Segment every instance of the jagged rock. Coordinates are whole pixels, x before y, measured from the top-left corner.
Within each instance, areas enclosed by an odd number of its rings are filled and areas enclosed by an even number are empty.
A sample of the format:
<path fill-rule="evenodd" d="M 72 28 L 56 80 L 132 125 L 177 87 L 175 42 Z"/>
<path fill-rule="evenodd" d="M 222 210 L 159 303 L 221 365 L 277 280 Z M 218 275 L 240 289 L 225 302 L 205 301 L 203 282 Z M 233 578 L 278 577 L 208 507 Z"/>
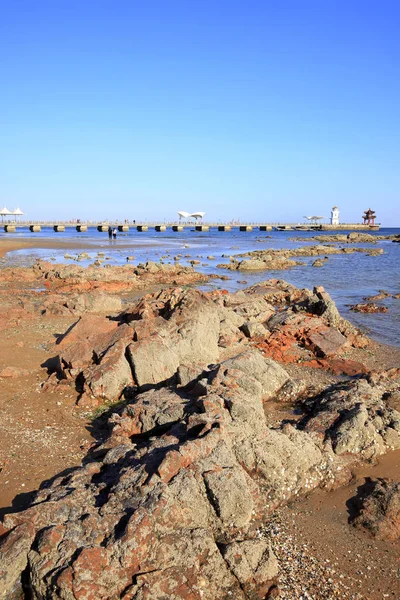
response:
<path fill-rule="evenodd" d="M 397 541 L 400 537 L 400 482 L 392 482 L 387 479 L 379 479 L 371 482 L 367 482 L 361 489 L 357 497 L 353 499 L 353 503 L 358 509 L 356 516 L 351 519 L 352 524 L 358 528 L 366 530 L 375 537 L 391 541 Z"/>
<path fill-rule="evenodd" d="M 266 416 L 268 406 L 287 393 L 293 402 L 300 392 L 283 367 L 260 352 L 272 348 L 301 352 L 315 358 L 315 353 L 335 354 L 348 342 L 346 326 L 325 289 L 299 290 L 275 279 L 240 293 L 217 292 L 206 295 L 193 290 L 173 289 L 150 294 L 112 320 L 92 315 L 81 319 L 59 340 L 59 370 L 83 386 L 83 401 L 90 404 L 91 394 L 116 400 L 126 386 L 132 386 L 132 395 L 124 407 L 110 411 L 109 434 L 85 459 L 83 466 L 62 474 L 42 487 L 27 510 L 4 516 L 5 533 L 0 540 L 0 575 L 6 600 L 16 600 L 27 590 L 32 598 L 149 600 L 167 598 L 234 598 L 238 600 L 264 600 L 277 583 L 277 562 L 265 540 L 259 537 L 260 527 L 275 508 L 319 486 L 330 488 L 350 480 L 352 467 L 400 445 L 400 415 L 390 404 L 390 395 L 396 391 L 397 370 L 333 386 L 300 404 L 306 413 L 299 421 L 270 426 Z M 252 320 L 267 333 L 260 345 L 256 339 L 248 341 L 238 329 Z M 221 343 L 224 336 L 233 340 L 226 352 Z"/>
<path fill-rule="evenodd" d="M 162 382 L 170 380 L 176 373 L 180 363 L 180 358 L 175 349 L 175 344 L 156 334 L 144 339 L 137 343 L 133 343 L 128 346 L 127 351 L 128 359 L 130 363 L 138 385 L 140 389 L 144 390 Z"/>
<path fill-rule="evenodd" d="M 309 345 L 316 356 L 321 356 L 323 357 L 335 355 L 343 350 L 347 346 L 349 345 L 345 337 L 336 329 L 332 327 L 325 327 L 313 332 L 313 331 L 308 334 L 308 341 Z"/>
<path fill-rule="evenodd" d="M 318 447 L 308 434 L 289 427 L 274 431 L 267 427 L 261 400 L 288 379 L 281 368 L 264 359 L 256 349 L 209 369 L 205 396 L 200 397 L 168 390 L 152 390 L 135 397 L 122 412 L 111 417 L 112 434 L 84 466 L 58 478 L 38 492 L 33 505 L 24 512 L 6 515 L 4 525 L 11 532 L 0 541 L 1 565 L 13 565 L 4 587 L 7 600 L 24 582 L 33 596 L 106 598 L 117 597 L 135 599 L 165 597 L 184 598 L 194 586 L 203 591 L 202 597 L 210 600 L 226 596 L 237 598 L 264 598 L 277 578 L 276 561 L 264 542 L 256 537 L 258 528 L 268 511 L 288 498 L 330 480 L 334 472 Z"/>
<path fill-rule="evenodd" d="M 384 453 L 389 448 L 400 448 L 400 413 L 393 409 L 388 407 L 383 397 L 383 389 L 378 386 L 372 386 L 364 379 L 337 385 L 313 399 L 306 400 L 304 406 L 311 414 L 303 420 L 303 425 L 306 431 L 319 433 L 323 439 L 330 441 L 334 450 L 337 455 L 351 454 L 369 459 Z"/>
<path fill-rule="evenodd" d="M 261 323 L 256 322 L 252 321 L 247 321 L 241 328 L 245 335 L 249 338 L 259 338 L 266 339 L 269 335 L 269 333 L 265 326 Z"/>
<path fill-rule="evenodd" d="M 92 365 L 83 371 L 84 383 L 95 397 L 100 397 L 109 400 L 114 400 L 118 399 L 125 387 L 133 385 L 133 380 L 131 368 L 125 356 L 125 346 L 124 342 L 120 340 L 113 344 L 102 356 L 100 364 Z"/>

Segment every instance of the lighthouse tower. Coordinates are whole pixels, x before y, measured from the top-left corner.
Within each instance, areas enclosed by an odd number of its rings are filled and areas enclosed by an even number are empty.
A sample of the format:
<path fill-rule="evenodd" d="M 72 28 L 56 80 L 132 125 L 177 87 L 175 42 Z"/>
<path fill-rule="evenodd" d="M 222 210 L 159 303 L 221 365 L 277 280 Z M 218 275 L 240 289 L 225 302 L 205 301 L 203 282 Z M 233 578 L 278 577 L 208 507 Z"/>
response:
<path fill-rule="evenodd" d="M 331 220 L 331 225 L 339 225 L 339 210 L 337 206 L 332 207 L 331 216 L 330 222 Z"/>

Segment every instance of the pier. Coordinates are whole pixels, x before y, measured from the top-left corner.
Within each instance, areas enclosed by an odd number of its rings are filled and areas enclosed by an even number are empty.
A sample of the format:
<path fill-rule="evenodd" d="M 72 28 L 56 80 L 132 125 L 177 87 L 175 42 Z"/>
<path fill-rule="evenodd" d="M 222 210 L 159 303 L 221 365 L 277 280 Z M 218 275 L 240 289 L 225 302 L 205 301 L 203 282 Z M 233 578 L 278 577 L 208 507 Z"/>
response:
<path fill-rule="evenodd" d="M 91 221 L 80 222 L 76 221 L 2 221 L 1 226 L 5 233 L 14 233 L 20 230 L 27 229 L 32 233 L 39 232 L 44 228 L 49 228 L 56 232 L 63 232 L 74 230 L 78 233 L 83 233 L 91 229 L 95 229 L 100 232 L 107 232 L 109 227 L 116 228 L 122 233 L 127 233 L 132 229 L 138 232 L 147 232 L 151 230 L 158 232 L 164 232 L 168 230 L 175 232 L 181 232 L 185 230 L 192 230 L 198 232 L 207 232 L 211 230 L 222 232 L 229 232 L 233 230 L 248 232 L 255 230 L 266 232 L 274 230 L 279 231 L 378 231 L 381 224 L 366 224 L 356 223 L 344 224 L 282 223 L 271 223 L 257 222 L 251 223 L 191 222 L 139 222 L 133 221 L 120 223 L 116 221 L 95 222 Z"/>

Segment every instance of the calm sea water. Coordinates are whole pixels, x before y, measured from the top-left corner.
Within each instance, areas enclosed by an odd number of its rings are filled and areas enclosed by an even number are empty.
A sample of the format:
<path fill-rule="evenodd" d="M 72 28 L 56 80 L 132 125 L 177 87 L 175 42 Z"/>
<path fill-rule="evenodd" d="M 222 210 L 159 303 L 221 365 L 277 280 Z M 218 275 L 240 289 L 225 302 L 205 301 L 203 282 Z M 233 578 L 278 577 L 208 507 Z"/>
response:
<path fill-rule="evenodd" d="M 104 252 L 110 264 L 126 264 L 126 256 L 135 256 L 134 264 L 148 260 L 172 262 L 175 255 L 182 254 L 181 263 L 186 265 L 194 258 L 202 263 L 195 268 L 205 273 L 217 273 L 230 276 L 229 281 L 213 280 L 205 289 L 221 287 L 233 291 L 273 277 L 283 279 L 299 287 L 311 288 L 315 285 L 323 285 L 336 302 L 341 314 L 379 341 L 400 347 L 400 300 L 389 298 L 382 302 L 388 309 L 388 313 L 376 314 L 351 313 L 347 306 L 362 301 L 364 297 L 372 295 L 383 289 L 393 294 L 400 293 L 400 244 L 385 240 L 377 245 L 384 250 L 384 255 L 371 257 L 360 253 L 345 255 L 331 255 L 322 268 L 311 268 L 314 257 L 301 259 L 305 264 L 286 271 L 270 271 L 250 273 L 225 271 L 215 266 L 220 263 L 229 262 L 229 258 L 221 255 L 232 255 L 252 250 L 288 248 L 293 248 L 303 245 L 315 232 L 220 232 L 213 230 L 209 232 L 198 232 L 188 229 L 181 233 L 149 231 L 143 234 L 131 229 L 127 234 L 119 233 L 116 241 L 109 242 L 107 234 L 91 230 L 86 233 L 65 232 L 56 234 L 52 229 L 43 229 L 41 233 L 31 234 L 27 232 L 12 234 L 0 233 L 0 237 L 7 236 L 41 239 L 50 238 L 87 244 L 90 260 L 79 262 L 82 266 L 92 263 L 99 251 Z M 66 253 L 75 256 L 83 250 L 49 249 L 38 248 L 10 252 L 4 264 L 26 264 L 41 258 L 58 262 L 75 262 L 64 257 Z M 377 235 L 400 234 L 400 229 L 380 229 Z M 288 241 L 294 236 L 303 238 L 304 242 Z M 358 246 L 374 248 L 376 244 L 354 244 Z M 215 256 L 215 260 L 208 260 L 209 255 Z"/>

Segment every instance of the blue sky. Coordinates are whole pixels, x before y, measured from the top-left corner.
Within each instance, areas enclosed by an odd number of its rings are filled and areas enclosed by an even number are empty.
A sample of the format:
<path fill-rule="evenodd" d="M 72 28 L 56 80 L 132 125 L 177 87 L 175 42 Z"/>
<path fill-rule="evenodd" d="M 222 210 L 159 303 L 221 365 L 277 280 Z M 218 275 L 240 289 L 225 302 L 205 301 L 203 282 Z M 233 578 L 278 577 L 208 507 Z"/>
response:
<path fill-rule="evenodd" d="M 0 24 L 0 203 L 12 208 L 18 205 L 32 218 L 145 218 L 174 219 L 177 210 L 206 211 L 208 219 L 277 220 L 299 221 L 306 214 L 328 215 L 333 203 L 340 207 L 342 221 L 359 221 L 363 211 L 371 205 L 384 225 L 400 225 L 400 3 L 396 0 L 325 1 L 143 0 L 2 0 Z"/>

